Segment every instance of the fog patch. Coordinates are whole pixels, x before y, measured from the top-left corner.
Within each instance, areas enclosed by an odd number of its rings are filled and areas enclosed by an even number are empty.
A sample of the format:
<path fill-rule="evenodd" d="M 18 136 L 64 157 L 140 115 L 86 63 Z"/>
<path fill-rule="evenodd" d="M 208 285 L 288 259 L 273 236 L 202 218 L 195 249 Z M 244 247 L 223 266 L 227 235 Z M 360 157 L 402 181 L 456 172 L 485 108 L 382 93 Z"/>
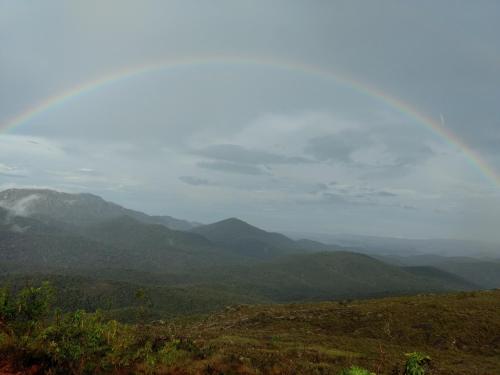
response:
<path fill-rule="evenodd" d="M 32 207 L 34 202 L 40 199 L 40 195 L 36 194 L 31 195 L 27 196 L 18 200 L 11 202 L 7 200 L 0 200 L 0 207 L 1 207 L 7 210 L 12 214 L 16 216 L 26 217 L 30 216 L 30 210 Z"/>

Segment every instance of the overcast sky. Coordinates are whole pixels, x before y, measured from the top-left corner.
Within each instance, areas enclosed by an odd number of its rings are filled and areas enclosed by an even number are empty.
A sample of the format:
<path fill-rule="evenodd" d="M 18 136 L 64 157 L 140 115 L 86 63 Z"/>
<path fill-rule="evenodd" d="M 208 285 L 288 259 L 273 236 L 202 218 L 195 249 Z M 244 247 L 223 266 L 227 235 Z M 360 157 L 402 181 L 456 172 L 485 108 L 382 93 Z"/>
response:
<path fill-rule="evenodd" d="M 500 241 L 500 186 L 484 176 L 461 149 L 386 101 L 322 75 L 265 64 L 238 64 L 228 63 L 198 64 L 151 72 L 115 82 L 65 102 L 0 135 L 0 187 L 46 187 L 71 192 L 91 192 L 131 208 L 204 222 L 236 216 L 267 229 L 308 232 L 369 234 L 381 236 L 475 238 Z M 494 1 L 232 1 L 44 1 L 0 0 L 0 125 L 45 99 L 78 85 L 123 69 L 154 62 L 204 57 L 242 57 L 263 62 L 273 60 L 312 65 L 375 88 L 438 120 L 500 173 L 500 2 Z"/>

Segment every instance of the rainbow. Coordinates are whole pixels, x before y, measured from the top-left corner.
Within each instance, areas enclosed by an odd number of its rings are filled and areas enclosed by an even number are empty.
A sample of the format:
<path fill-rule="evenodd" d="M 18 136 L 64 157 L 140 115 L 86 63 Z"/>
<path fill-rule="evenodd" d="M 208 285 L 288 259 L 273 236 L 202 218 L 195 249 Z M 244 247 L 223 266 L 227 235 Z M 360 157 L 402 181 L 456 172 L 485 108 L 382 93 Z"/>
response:
<path fill-rule="evenodd" d="M 219 56 L 215 57 L 194 57 L 163 61 L 128 67 L 86 82 L 82 83 L 43 100 L 26 109 L 0 125 L 0 134 L 28 122 L 33 118 L 45 112 L 62 106 L 69 101 L 103 88 L 116 82 L 159 71 L 191 66 L 210 65 L 243 65 L 275 68 L 314 75 L 333 80 L 337 83 L 347 87 L 367 96 L 377 99 L 404 114 L 412 118 L 418 123 L 426 127 L 449 143 L 459 148 L 463 153 L 472 166 L 476 168 L 494 184 L 500 187 L 500 176 L 492 166 L 480 155 L 456 135 L 444 126 L 444 121 L 439 121 L 423 113 L 409 104 L 397 98 L 386 93 L 375 87 L 352 78 L 317 66 L 298 62 L 293 62 L 270 58 L 255 58 L 232 56 Z"/>

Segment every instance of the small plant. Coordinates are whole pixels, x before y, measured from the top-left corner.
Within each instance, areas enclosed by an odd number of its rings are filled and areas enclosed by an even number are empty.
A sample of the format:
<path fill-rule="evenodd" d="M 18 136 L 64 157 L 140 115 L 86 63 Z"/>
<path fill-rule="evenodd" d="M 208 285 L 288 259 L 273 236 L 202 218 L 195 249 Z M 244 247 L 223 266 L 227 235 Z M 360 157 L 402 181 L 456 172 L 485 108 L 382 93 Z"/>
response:
<path fill-rule="evenodd" d="M 429 356 L 422 353 L 416 352 L 406 354 L 407 360 L 405 366 L 405 370 L 404 375 L 424 375 L 426 367 L 428 366 L 431 360 Z"/>
<path fill-rule="evenodd" d="M 353 366 L 348 369 L 343 369 L 339 375 L 375 375 L 375 374 L 365 369 L 360 367 Z"/>

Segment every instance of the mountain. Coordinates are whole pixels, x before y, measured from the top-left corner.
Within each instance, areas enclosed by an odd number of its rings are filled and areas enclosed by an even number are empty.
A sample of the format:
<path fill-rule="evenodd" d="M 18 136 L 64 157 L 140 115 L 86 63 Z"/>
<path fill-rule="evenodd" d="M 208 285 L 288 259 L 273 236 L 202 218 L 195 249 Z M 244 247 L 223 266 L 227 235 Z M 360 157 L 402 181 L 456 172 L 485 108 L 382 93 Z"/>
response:
<path fill-rule="evenodd" d="M 67 230 L 41 223 L 31 218 L 17 218 L 7 225 L 0 226 L 0 263 L 12 270 L 33 270 L 47 272 L 63 269 L 79 270 L 83 271 L 90 270 L 97 272 L 101 269 L 134 269 L 139 271 L 181 273 L 207 267 L 244 263 L 247 259 L 213 245 L 208 239 L 194 233 L 171 230 L 159 224 L 146 224 L 126 216 L 77 229 Z M 12 230 L 13 226 L 22 230 Z"/>
<path fill-rule="evenodd" d="M 91 268 L 95 269 L 101 266 L 125 267 L 130 264 L 140 264 L 141 258 L 139 254 L 128 253 L 108 245 L 81 237 L 64 233 L 37 233 L 28 230 L 22 233 L 10 231 L 0 231 L 0 262 L 5 269 L 29 272 L 43 270 L 48 271 L 56 269 L 77 268 Z"/>
<path fill-rule="evenodd" d="M 268 232 L 266 231 L 251 225 L 237 218 L 230 218 L 212 224 L 201 226 L 192 230 L 193 232 L 201 234 L 212 241 L 218 243 L 236 243 L 243 240 L 254 240 L 274 246 L 291 247 L 295 247 L 295 242 L 287 237 L 279 233 Z"/>
<path fill-rule="evenodd" d="M 81 233 L 84 237 L 119 248 L 122 252 L 140 255 L 141 259 L 138 263 L 130 264 L 128 268 L 133 268 L 148 271 L 176 272 L 177 273 L 195 269 L 223 265 L 243 263 L 247 261 L 246 257 L 237 256 L 226 249 L 216 245 L 198 233 L 171 230 L 162 225 L 144 223 L 127 216 L 123 216 L 86 227 Z"/>
<path fill-rule="evenodd" d="M 219 285 L 242 291 L 249 295 L 257 296 L 279 302 L 285 302 L 305 300 L 323 300 L 349 298 L 362 298 L 391 295 L 413 294 L 423 292 L 439 292 L 457 290 L 472 290 L 478 288 L 474 284 L 450 275 L 437 269 L 431 276 L 388 264 L 368 256 L 361 254 L 340 251 L 308 254 L 297 254 L 249 265 L 220 268 L 205 272 L 198 276 L 197 282 L 204 285 Z"/>
<path fill-rule="evenodd" d="M 231 249 L 235 252 L 241 255 L 263 259 L 267 259 L 279 256 L 310 251 L 324 250 L 329 247 L 314 241 L 295 241 L 282 234 L 263 230 L 236 218 L 230 218 L 215 223 L 194 228 L 191 232 L 197 233 L 202 235 L 214 243 Z"/>
<path fill-rule="evenodd" d="M 145 223 L 160 224 L 172 229 L 181 230 L 189 230 L 194 228 L 197 224 L 167 216 L 150 216 L 139 211 L 131 210 L 107 201 L 95 195 L 86 193 L 78 194 L 72 194 L 43 189 L 8 189 L 0 193 L 0 206 L 12 212 L 17 216 L 32 217 L 46 223 L 54 223 L 67 226 L 85 226 L 123 216 L 128 216 Z"/>
<path fill-rule="evenodd" d="M 500 260 L 500 244 L 485 242 L 487 241 L 448 239 L 413 239 L 358 235 L 346 234 L 335 234 L 313 233 L 293 232 L 287 234 L 292 238 L 306 238 L 328 244 L 369 254 L 392 256 L 413 256 L 418 255 L 431 254 L 449 257 L 467 256 L 479 258 Z"/>
<path fill-rule="evenodd" d="M 478 290 L 483 287 L 478 284 L 474 283 L 471 279 L 461 277 L 454 273 L 448 272 L 445 271 L 436 267 L 428 266 L 413 266 L 411 267 L 402 267 L 403 270 L 430 281 L 434 281 L 442 285 L 447 285 L 450 290 Z"/>
<path fill-rule="evenodd" d="M 468 257 L 447 257 L 429 254 L 403 257 L 401 256 L 391 256 L 379 257 L 382 261 L 401 266 L 431 266 L 470 281 L 482 288 L 500 288 L 500 261 L 494 260 L 479 259 Z"/>
<path fill-rule="evenodd" d="M 105 201 L 99 197 L 88 194 L 67 194 L 44 190 L 10 190 L 0 193 L 0 228 L 0 271 L 5 274 L 29 275 L 39 273 L 69 277 L 85 277 L 97 283 L 109 281 L 159 287 L 180 288 L 187 293 L 203 290 L 215 297 L 217 291 L 237 302 L 244 296 L 252 297 L 256 301 L 288 301 L 340 299 L 474 289 L 477 285 L 439 269 L 427 267 L 407 268 L 407 264 L 393 265 L 366 255 L 345 251 L 334 251 L 334 247 L 310 240 L 293 240 L 281 234 L 266 231 L 234 218 L 184 231 L 172 230 L 163 224 L 151 223 L 152 217 Z"/>
<path fill-rule="evenodd" d="M 144 290 L 151 301 L 152 312 L 156 317 L 167 316 L 184 316 L 214 311 L 230 304 L 337 300 L 414 294 L 426 292 L 441 292 L 463 290 L 471 290 L 478 287 L 438 270 L 410 270 L 388 265 L 365 255 L 345 252 L 330 252 L 314 254 L 293 255 L 282 259 L 250 265 L 211 267 L 183 274 L 167 274 L 158 268 L 144 273 L 137 271 L 140 259 L 132 259 L 127 261 L 137 263 L 134 269 L 125 268 L 120 258 L 115 259 L 114 264 L 123 268 L 90 268 L 88 263 L 92 256 L 81 260 L 81 268 L 49 269 L 37 268 L 0 272 L 0 283 L 16 286 L 35 284 L 47 279 L 58 289 L 57 306 L 67 311 L 80 308 L 92 311 L 99 309 L 110 310 L 111 315 L 124 320 L 134 319 L 134 312 L 138 303 L 134 296 L 138 290 Z M 53 261 L 50 253 L 46 259 Z M 61 265 L 60 261 L 53 266 Z"/>
<path fill-rule="evenodd" d="M 4 232 L 23 233 L 29 230 L 32 233 L 44 233 L 52 231 L 55 233 L 57 229 L 49 225 L 43 223 L 37 220 L 27 217 L 20 216 L 16 216 L 13 212 L 6 209 L 0 207 L 0 232 Z"/>
<path fill-rule="evenodd" d="M 212 240 L 222 240 L 214 235 L 221 226 L 228 231 L 228 242 L 217 244 L 197 233 L 174 231 L 157 224 L 146 224 L 127 216 L 123 216 L 81 228 L 79 232 L 67 231 L 41 223 L 32 218 L 16 218 L 25 229 L 21 232 L 13 231 L 8 225 L 0 233 L 0 270 L 29 274 L 36 272 L 71 275 L 84 275 L 94 279 L 138 282 L 142 284 L 161 286 L 174 286 L 224 291 L 235 296 L 247 295 L 271 301 L 315 300 L 418 293 L 428 291 L 469 290 L 475 288 L 473 284 L 451 278 L 436 271 L 432 275 L 416 274 L 397 266 L 390 265 L 368 256 L 350 252 L 336 252 L 308 253 L 298 247 L 296 242 L 278 234 L 266 232 L 235 219 L 209 226 Z M 273 256 L 257 258 L 250 251 L 262 251 L 263 247 L 272 251 Z M 241 251 L 240 242 L 249 247 L 247 251 Z"/>

